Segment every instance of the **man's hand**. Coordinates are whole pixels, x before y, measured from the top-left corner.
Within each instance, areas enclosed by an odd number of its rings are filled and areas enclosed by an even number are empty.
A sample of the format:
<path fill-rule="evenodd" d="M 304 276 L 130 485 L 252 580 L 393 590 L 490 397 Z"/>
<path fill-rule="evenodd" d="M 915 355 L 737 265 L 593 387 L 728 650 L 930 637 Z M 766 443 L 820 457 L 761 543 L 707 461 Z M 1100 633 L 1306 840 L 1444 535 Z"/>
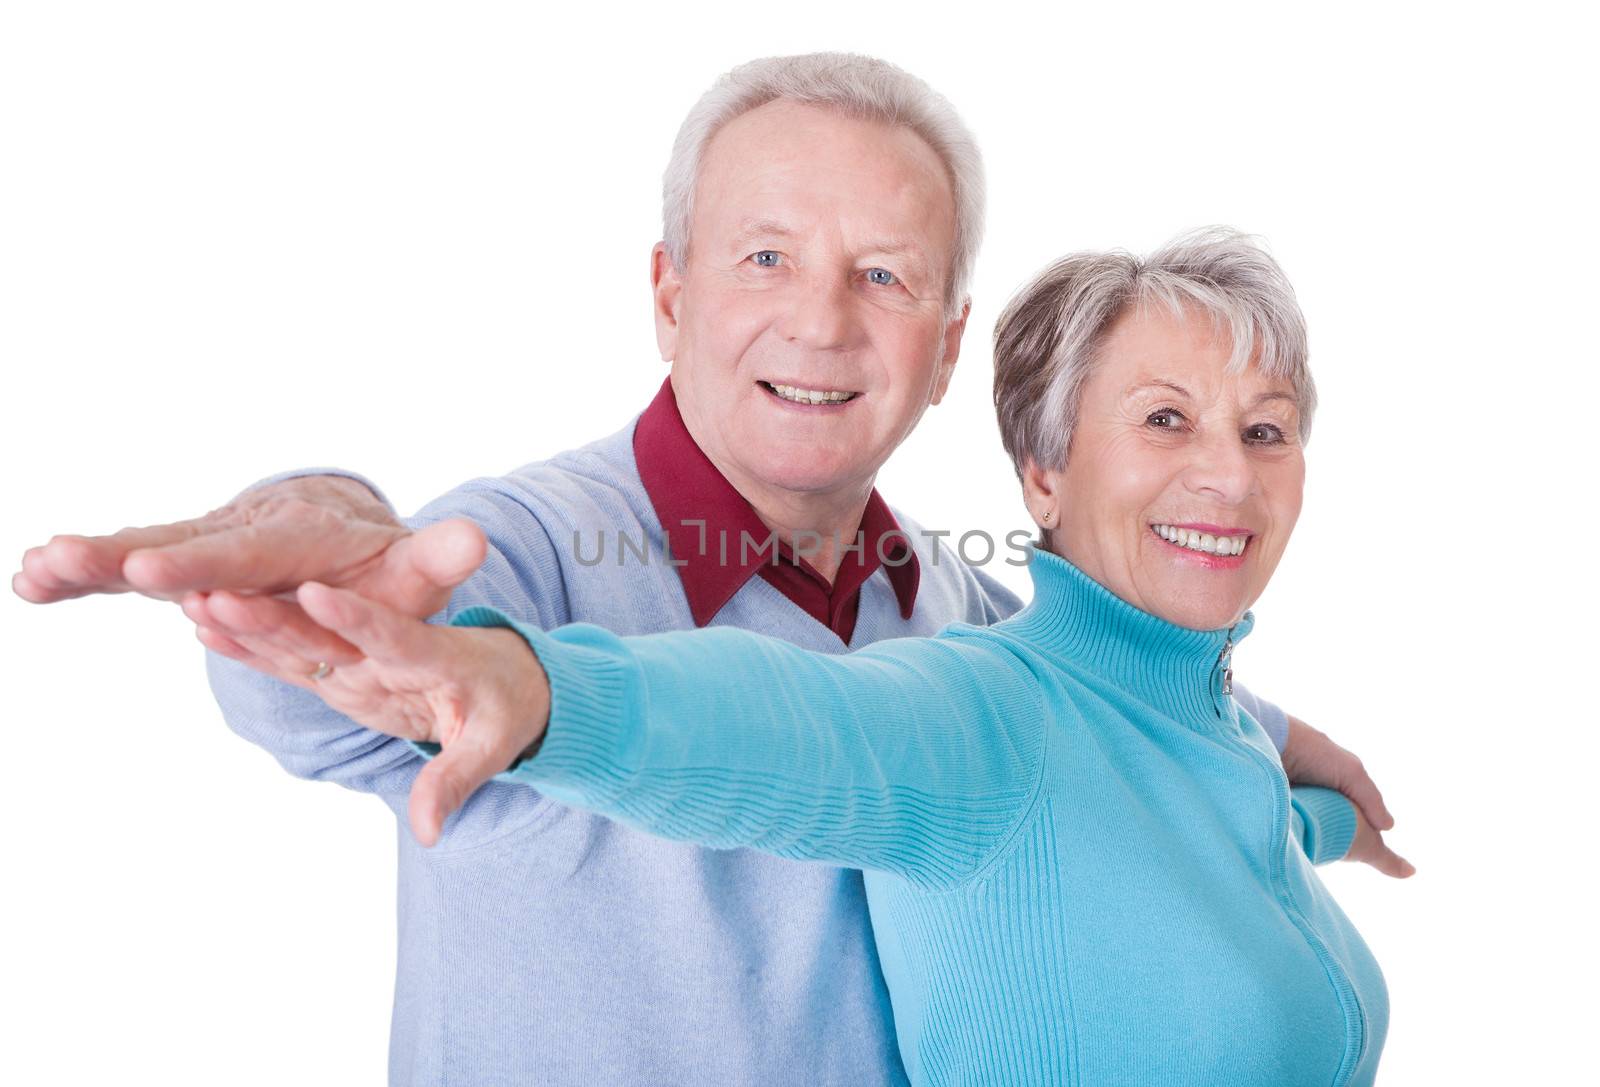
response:
<path fill-rule="evenodd" d="M 447 521 L 413 534 L 359 482 L 341 477 L 311 476 L 284 481 L 247 492 L 232 503 L 194 520 L 124 530 L 105 537 L 59 536 L 26 552 L 12 583 L 15 594 L 33 603 L 49 603 L 91 594 L 137 592 L 159 599 L 180 600 L 196 592 L 230 589 L 257 618 L 295 629 L 321 660 L 340 662 L 360 657 L 347 642 L 309 620 L 296 603 L 272 598 L 311 580 L 349 588 L 412 617 L 427 617 L 444 606 L 452 590 L 482 563 L 487 546 L 480 528 L 464 520 Z M 218 632 L 200 640 L 218 651 L 227 643 Z"/>
<path fill-rule="evenodd" d="M 1392 829 L 1394 822 L 1377 787 L 1357 757 L 1305 722 L 1290 715 L 1288 719 L 1288 735 L 1282 755 L 1284 770 L 1291 784 L 1320 786 L 1338 790 L 1355 805 L 1358 822 L 1357 835 L 1345 859 L 1367 863 L 1386 875 L 1404 878 L 1414 873 L 1416 868 L 1384 845 L 1381 832 Z"/>
<path fill-rule="evenodd" d="M 549 682 L 535 655 L 515 630 L 435 626 L 379 605 L 354 593 L 310 581 L 298 589 L 297 602 L 311 618 L 338 633 L 363 654 L 356 662 L 339 666 L 319 680 L 303 674 L 289 680 L 314 692 L 334 709 L 375 730 L 411 740 L 439 743 L 443 750 L 422 769 L 412 786 L 408 813 L 414 835 L 424 847 L 437 843 L 445 817 L 460 807 L 479 786 L 510 765 L 545 733 L 550 707 Z"/>

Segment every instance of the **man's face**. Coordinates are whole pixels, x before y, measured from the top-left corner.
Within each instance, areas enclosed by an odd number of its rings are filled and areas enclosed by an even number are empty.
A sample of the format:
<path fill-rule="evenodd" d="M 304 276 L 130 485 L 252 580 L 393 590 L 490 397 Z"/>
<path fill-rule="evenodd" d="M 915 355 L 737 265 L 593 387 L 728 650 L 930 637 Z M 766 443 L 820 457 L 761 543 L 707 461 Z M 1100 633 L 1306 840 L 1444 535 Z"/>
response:
<path fill-rule="evenodd" d="M 719 469 L 749 498 L 781 491 L 863 498 L 877 470 L 946 388 L 957 354 L 965 314 L 946 316 L 945 301 L 956 229 L 952 189 L 939 158 L 923 140 L 906 129 L 846 118 L 818 108 L 778 100 L 746 113 L 722 128 L 705 149 L 697 185 L 685 269 L 674 269 L 658 245 L 654 260 L 658 338 L 688 430 Z"/>

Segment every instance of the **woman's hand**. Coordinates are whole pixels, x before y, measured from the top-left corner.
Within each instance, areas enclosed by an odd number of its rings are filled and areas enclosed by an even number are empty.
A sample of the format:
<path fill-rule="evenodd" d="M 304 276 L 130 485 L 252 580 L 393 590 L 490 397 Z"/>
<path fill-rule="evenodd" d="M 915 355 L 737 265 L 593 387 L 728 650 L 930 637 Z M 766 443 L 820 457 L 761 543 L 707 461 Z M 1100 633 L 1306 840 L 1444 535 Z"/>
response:
<path fill-rule="evenodd" d="M 437 843 L 444 819 L 495 773 L 505 770 L 545 733 L 550 703 L 548 680 L 534 653 L 517 633 L 505 628 L 435 627 L 346 590 L 306 581 L 296 592 L 298 608 L 321 626 L 341 637 L 358 652 L 342 655 L 331 671 L 316 679 L 317 663 L 299 656 L 305 645 L 298 632 L 273 627 L 271 612 L 252 597 L 249 607 L 232 593 L 191 594 L 183 600 L 184 611 L 199 625 L 201 640 L 215 650 L 317 694 L 331 707 L 372 729 L 409 740 L 439 743 L 443 750 L 422 769 L 412 787 L 408 812 L 414 835 L 424 847 Z M 214 635 L 220 627 L 249 642 L 247 651 L 231 637 Z M 295 606 L 282 600 L 273 602 L 287 609 Z"/>
<path fill-rule="evenodd" d="M 1412 864 L 1397 854 L 1384 843 L 1382 834 L 1369 823 L 1359 805 L 1353 805 L 1356 814 L 1357 828 L 1350 847 L 1343 859 L 1347 861 L 1366 863 L 1385 875 L 1401 879 L 1410 877 L 1416 870 Z"/>

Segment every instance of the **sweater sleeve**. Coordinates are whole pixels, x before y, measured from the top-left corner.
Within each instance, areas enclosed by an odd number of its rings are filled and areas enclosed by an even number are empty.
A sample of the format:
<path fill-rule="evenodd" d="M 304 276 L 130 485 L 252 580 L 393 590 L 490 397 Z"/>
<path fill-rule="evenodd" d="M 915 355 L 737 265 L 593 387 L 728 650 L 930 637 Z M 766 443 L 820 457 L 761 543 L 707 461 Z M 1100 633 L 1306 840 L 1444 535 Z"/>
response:
<path fill-rule="evenodd" d="M 330 708 L 312 692 L 282 682 L 218 654 L 207 652 L 207 674 L 225 722 L 235 733 L 269 752 L 288 772 L 302 778 L 334 782 L 354 790 L 378 794 L 404 821 L 410 786 L 426 759 L 408 742 L 371 730 Z M 556 626 L 568 619 L 568 609 L 556 549 L 533 512 L 486 480 L 469 483 L 432 503 L 404 522 L 413 530 L 450 517 L 468 517 L 483 528 L 490 543 L 484 564 L 453 593 L 448 606 L 428 621 L 441 623 L 460 610 L 485 603 L 503 608 L 536 625 Z M 530 804 L 544 802 L 525 788 L 504 784 L 480 791 L 445 828 L 449 839 L 464 845 L 503 826 Z M 342 474 L 373 485 L 352 474 L 322 471 L 314 474 Z M 276 481 L 302 472 L 274 476 L 262 483 Z"/>
<path fill-rule="evenodd" d="M 1236 702 L 1258 722 L 1281 755 L 1286 745 L 1288 729 L 1287 713 L 1275 704 L 1260 698 L 1236 681 L 1233 686 L 1233 696 Z"/>
<path fill-rule="evenodd" d="M 1029 810 L 1043 771 L 1043 697 L 1023 663 L 990 640 L 948 632 L 935 639 L 893 639 L 847 655 L 812 653 L 773 638 L 727 627 L 622 638 L 587 623 L 544 633 L 489 609 L 472 609 L 453 620 L 457 625 L 508 626 L 528 640 L 550 679 L 552 703 L 549 726 L 538 753 L 509 773 L 560 801 L 593 810 L 656 834 L 714 847 L 750 846 L 780 856 L 891 872 L 925 888 L 950 886 L 973 874 L 1002 849 Z"/>
<path fill-rule="evenodd" d="M 1290 791 L 1291 829 L 1313 865 L 1322 865 L 1343 859 L 1351 847 L 1357 826 L 1357 818 L 1353 803 L 1336 790 L 1310 786 L 1293 786 Z"/>

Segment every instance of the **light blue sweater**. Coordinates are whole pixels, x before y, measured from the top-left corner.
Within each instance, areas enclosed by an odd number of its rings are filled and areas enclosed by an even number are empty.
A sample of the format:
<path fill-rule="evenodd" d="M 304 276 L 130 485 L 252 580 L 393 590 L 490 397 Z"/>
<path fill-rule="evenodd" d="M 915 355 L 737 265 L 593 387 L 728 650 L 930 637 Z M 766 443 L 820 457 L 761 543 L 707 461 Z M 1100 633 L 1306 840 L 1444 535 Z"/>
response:
<path fill-rule="evenodd" d="M 558 802 L 525 785 L 497 779 L 473 795 L 433 849 L 418 847 L 405 824 L 408 790 L 424 760 L 408 743 L 363 728 L 304 691 L 208 653 L 212 687 L 230 727 L 272 753 L 291 773 L 379 796 L 397 815 L 399 944 L 388 1071 L 392 1084 L 569 1085 L 655 1083 L 902 1084 L 887 993 L 874 949 L 862 876 L 857 870 L 784 860 L 748 849 L 716 850 L 667 841 Z M 458 515 L 482 526 L 491 544 L 487 560 L 431 621 L 444 622 L 473 606 L 490 605 L 525 624 L 546 628 L 583 620 L 625 635 L 693 628 L 693 618 L 635 462 L 632 422 L 614 435 L 500 477 L 473 480 L 430 503 L 406 524 L 416 528 Z M 918 552 L 922 576 L 913 615 L 906 621 L 883 570 L 864 583 L 855 633 L 848 647 L 759 576 L 752 578 L 714 618 L 715 625 L 754 629 L 812 651 L 840 653 L 886 638 L 933 634 L 952 621 L 989 624 L 1017 610 L 1017 598 L 896 512 Z M 1282 745 L 1286 720 L 1276 706 L 1250 701 L 1241 686 L 1236 693 Z M 335 902 L 327 904 L 330 926 L 351 924 Z M 603 532 L 606 561 L 588 563 Z"/>
<path fill-rule="evenodd" d="M 590 624 L 547 632 L 480 607 L 456 616 L 456 624 L 512 626 L 528 640 L 551 678 L 553 708 L 542 750 L 512 773 L 550 795 L 671 838 L 866 868 L 868 901 L 905 1067 L 914 1083 L 1335 1086 L 1372 1083 L 1388 1021 L 1386 990 L 1375 960 L 1310 866 L 1344 854 L 1355 826 L 1349 802 L 1324 789 L 1290 789 L 1269 739 L 1226 693 L 1232 648 L 1253 623 L 1205 633 L 1180 628 L 1126 604 L 1060 558 L 1040 552 L 1032 565 L 1036 597 L 1020 614 L 989 628 L 957 623 L 934 638 L 887 641 L 847 656 L 826 656 L 750 633 L 725 628 L 623 639 Z"/>

